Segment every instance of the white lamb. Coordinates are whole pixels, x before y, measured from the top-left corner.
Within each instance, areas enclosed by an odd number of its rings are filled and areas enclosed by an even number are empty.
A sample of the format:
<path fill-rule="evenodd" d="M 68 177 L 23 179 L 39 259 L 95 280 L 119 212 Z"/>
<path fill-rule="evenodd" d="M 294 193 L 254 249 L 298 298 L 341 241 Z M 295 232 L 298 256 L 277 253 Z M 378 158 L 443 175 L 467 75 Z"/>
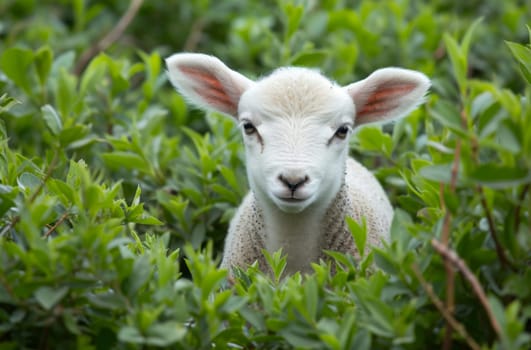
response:
<path fill-rule="evenodd" d="M 257 81 L 253 81 L 230 69 L 217 58 L 203 54 L 179 53 L 166 59 L 169 78 L 178 91 L 192 103 L 205 109 L 217 111 L 236 118 L 243 132 L 248 177 L 251 190 L 244 200 L 231 222 L 225 244 L 222 268 L 245 267 L 257 261 L 262 270 L 269 271 L 262 250 L 273 252 L 281 248 L 287 256 L 286 273 L 311 272 L 311 263 L 327 258 L 324 249 L 359 255 L 345 220 L 347 215 L 360 222 L 365 217 L 369 245 L 377 245 L 388 239 L 393 210 L 383 189 L 371 173 L 359 163 L 348 156 L 350 136 L 354 127 L 362 124 L 386 121 L 404 116 L 422 103 L 430 84 L 428 78 L 419 72 L 397 68 L 385 68 L 376 71 L 364 80 L 340 87 L 316 71 L 304 68 L 290 67 L 277 69 L 272 74 Z"/>

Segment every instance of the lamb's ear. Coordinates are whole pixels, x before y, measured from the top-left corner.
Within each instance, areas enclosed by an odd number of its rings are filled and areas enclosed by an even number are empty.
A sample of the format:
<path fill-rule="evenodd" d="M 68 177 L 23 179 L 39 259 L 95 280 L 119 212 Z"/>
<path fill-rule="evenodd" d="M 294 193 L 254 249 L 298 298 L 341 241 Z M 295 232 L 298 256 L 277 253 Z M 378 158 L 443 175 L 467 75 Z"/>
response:
<path fill-rule="evenodd" d="M 367 123 L 386 121 L 402 117 L 409 113 L 424 101 L 426 93 L 430 86 L 430 82 L 428 78 L 420 72 L 398 68 L 385 68 L 374 71 L 370 76 L 363 80 L 344 87 L 352 98 L 356 107 L 356 115 L 355 124 L 359 125 Z"/>
<path fill-rule="evenodd" d="M 192 103 L 199 107 L 224 113 L 237 118 L 238 110 L 238 103 L 243 92 L 251 86 L 253 82 L 237 72 L 233 71 L 217 58 L 209 55 L 188 53 L 179 53 L 171 56 L 166 59 L 167 73 L 171 82 L 182 95 Z"/>

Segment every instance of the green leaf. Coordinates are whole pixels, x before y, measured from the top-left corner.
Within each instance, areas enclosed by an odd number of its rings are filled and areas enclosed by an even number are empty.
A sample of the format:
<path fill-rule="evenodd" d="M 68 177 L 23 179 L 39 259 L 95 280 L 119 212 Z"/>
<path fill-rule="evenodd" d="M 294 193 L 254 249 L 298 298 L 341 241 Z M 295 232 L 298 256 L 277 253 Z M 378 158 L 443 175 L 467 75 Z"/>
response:
<path fill-rule="evenodd" d="M 72 334 L 79 335 L 83 332 L 81 330 L 78 326 L 76 318 L 73 311 L 67 310 L 63 313 L 62 317 L 65 325 L 65 326 Z"/>
<path fill-rule="evenodd" d="M 133 219 L 129 221 L 140 224 L 147 225 L 159 226 L 164 224 L 164 223 L 155 217 L 144 212 L 139 216 Z"/>
<path fill-rule="evenodd" d="M 73 75 L 69 73 L 66 69 L 61 69 L 58 73 L 58 78 L 56 79 L 54 92 L 55 96 L 56 106 L 64 118 L 68 117 L 72 110 L 79 97 L 76 90 L 77 78 Z"/>
<path fill-rule="evenodd" d="M 42 107 L 41 106 L 41 111 L 46 124 L 50 130 L 54 135 L 58 135 L 61 131 L 63 127 L 62 121 L 56 110 L 50 105 L 46 105 Z"/>
<path fill-rule="evenodd" d="M 450 58 L 452 65 L 455 78 L 461 90 L 465 89 L 464 88 L 467 76 L 467 61 L 466 54 L 462 52 L 462 51 L 457 42 L 453 37 L 448 34 L 444 34 L 443 38 L 445 43 L 446 49 Z"/>
<path fill-rule="evenodd" d="M 183 339 L 186 334 L 186 328 L 181 324 L 177 322 L 173 321 L 164 322 L 156 323 L 150 326 L 147 331 L 146 334 L 145 344 L 162 347 L 163 346 L 168 346 L 177 342 Z"/>
<path fill-rule="evenodd" d="M 33 190 L 34 190 L 39 186 L 40 186 L 42 182 L 41 181 L 38 177 L 33 174 L 28 172 L 23 172 L 19 177 L 17 181 L 18 185 L 24 190 L 28 189 Z"/>
<path fill-rule="evenodd" d="M 455 39 L 448 34 L 444 34 L 443 38 L 445 43 L 446 48 L 451 60 L 456 80 L 463 95 L 466 88 L 468 65 L 468 59 L 467 59 L 471 43 L 476 29 L 482 20 L 482 18 L 479 18 L 469 27 L 464 36 L 460 46 Z"/>
<path fill-rule="evenodd" d="M 136 327 L 130 326 L 124 326 L 119 330 L 118 334 L 118 338 L 121 342 L 137 344 L 144 344 L 145 342 L 144 338 L 140 332 Z"/>
<path fill-rule="evenodd" d="M 287 256 L 282 254 L 282 248 L 272 254 L 268 251 L 264 249 L 263 251 L 262 251 L 267 261 L 273 272 L 276 281 L 278 282 L 287 265 Z"/>
<path fill-rule="evenodd" d="M 225 187 L 218 184 L 211 184 L 211 189 L 218 194 L 225 200 L 236 205 L 239 203 L 240 199 L 234 191 L 230 190 Z"/>
<path fill-rule="evenodd" d="M 59 54 L 54 60 L 52 64 L 51 73 L 51 75 L 56 76 L 60 70 L 70 71 L 73 67 L 76 56 L 74 51 L 66 51 L 66 52 Z"/>
<path fill-rule="evenodd" d="M 433 108 L 430 109 L 430 115 L 433 117 L 443 125 L 451 130 L 457 134 L 461 136 L 466 136 L 461 119 L 460 112 L 456 104 L 449 101 L 441 100 L 436 103 Z"/>
<path fill-rule="evenodd" d="M 296 323 L 290 323 L 283 327 L 279 328 L 279 332 L 285 339 L 289 344 L 297 348 L 302 349 L 315 349 L 322 345 L 320 341 L 314 338 L 313 334 L 308 331 L 299 328 Z"/>
<path fill-rule="evenodd" d="M 476 19 L 469 27 L 466 32 L 461 42 L 461 52 L 466 56 L 468 56 L 473 37 L 476 31 L 483 19 L 481 16 L 480 18 Z"/>
<path fill-rule="evenodd" d="M 237 189 L 241 187 L 237 180 L 233 169 L 231 169 L 225 166 L 221 166 L 220 165 L 219 170 L 225 180 L 230 185 L 232 189 Z"/>
<path fill-rule="evenodd" d="M 59 139 L 61 146 L 68 147 L 74 147 L 79 144 L 80 140 L 81 140 L 90 132 L 90 128 L 85 125 L 78 124 L 70 127 L 66 127 L 62 129 L 59 135 Z"/>
<path fill-rule="evenodd" d="M 111 152 L 102 154 L 102 158 L 107 166 L 112 169 L 118 169 L 122 168 L 130 170 L 134 170 L 135 169 L 145 173 L 150 173 L 150 169 L 149 165 L 145 159 L 141 156 L 137 154 L 130 152 L 118 151 L 116 152 Z"/>
<path fill-rule="evenodd" d="M 429 180 L 439 182 L 446 183 L 450 183 L 451 179 L 451 170 L 452 164 L 449 163 L 445 164 L 441 164 L 425 166 L 419 170 L 419 175 Z M 458 177 L 459 180 L 459 174 Z"/>
<path fill-rule="evenodd" d="M 48 180 L 47 185 L 48 188 L 51 192 L 60 197 L 61 200 L 64 205 L 68 205 L 74 203 L 74 189 L 69 185 L 65 182 L 61 180 L 52 178 Z"/>
<path fill-rule="evenodd" d="M 506 324 L 506 320 L 505 313 L 503 305 L 497 297 L 490 295 L 488 297 L 488 301 L 495 319 L 497 320 L 503 331 L 504 328 L 505 330 Z"/>
<path fill-rule="evenodd" d="M 47 45 L 38 50 L 35 55 L 34 62 L 39 79 L 40 83 L 44 86 L 46 82 L 52 66 L 53 56 L 52 50 Z"/>
<path fill-rule="evenodd" d="M 285 22 L 285 37 L 289 40 L 297 30 L 300 24 L 303 14 L 305 8 L 301 5 L 296 5 L 292 3 L 286 3 L 282 8 L 284 12 L 286 24 Z"/>
<path fill-rule="evenodd" d="M 34 55 L 32 50 L 14 47 L 6 49 L 0 58 L 0 68 L 6 76 L 14 82 L 17 86 L 21 88 L 29 95 L 31 95 L 31 88 L 32 84 L 31 79 L 31 74 L 29 68 L 34 59 Z"/>
<path fill-rule="evenodd" d="M 126 307 L 126 299 L 124 296 L 117 294 L 113 292 L 107 292 L 103 293 L 90 293 L 86 296 L 90 304 L 98 308 L 106 309 L 111 310 L 118 310 Z"/>
<path fill-rule="evenodd" d="M 523 75 L 527 82 L 531 84 L 531 49 L 528 47 L 517 43 L 506 41 L 506 43 L 511 51 L 512 54 L 519 64 L 520 69 Z"/>
<path fill-rule="evenodd" d="M 360 225 L 357 221 L 350 217 L 346 217 L 346 221 L 360 255 L 362 258 L 364 255 L 365 248 L 367 236 L 367 231 L 366 220 L 364 216 Z"/>
<path fill-rule="evenodd" d="M 20 102 L 15 99 L 11 97 L 6 94 L 4 94 L 0 96 L 0 114 L 7 111 Z"/>
<path fill-rule="evenodd" d="M 291 61 L 290 64 L 295 66 L 316 67 L 322 66 L 327 57 L 329 56 L 330 52 L 325 50 L 312 50 L 308 51 L 302 52 L 294 56 Z"/>
<path fill-rule="evenodd" d="M 61 299 L 65 297 L 68 292 L 69 288 L 65 286 L 58 288 L 54 288 L 47 286 L 43 286 L 36 290 L 34 295 L 39 304 L 47 310 L 49 310 L 58 303 Z"/>
<path fill-rule="evenodd" d="M 472 118 L 476 118 L 481 114 L 495 102 L 494 98 L 490 92 L 487 91 L 482 93 L 475 98 L 474 99 L 472 103 L 471 110 L 470 115 L 471 113 Z"/>
<path fill-rule="evenodd" d="M 376 264 L 384 271 L 392 275 L 398 274 L 398 270 L 396 265 L 390 256 L 388 252 L 378 248 L 374 248 L 373 253 L 374 251 L 374 259 Z"/>
<path fill-rule="evenodd" d="M 354 336 L 352 343 L 351 349 L 362 350 L 369 350 L 371 349 L 372 341 L 370 333 L 363 329 L 359 329 Z"/>
<path fill-rule="evenodd" d="M 94 58 L 84 72 L 81 81 L 79 90 L 80 92 L 80 96 L 84 96 L 92 89 L 103 81 L 105 73 L 107 70 L 107 64 L 108 66 L 107 58 L 103 53 Z"/>
<path fill-rule="evenodd" d="M 367 309 L 367 317 L 368 321 L 365 327 L 373 333 L 381 336 L 390 338 L 394 336 L 393 327 L 392 325 L 394 316 L 392 311 L 390 307 L 382 301 L 377 299 L 373 296 L 372 296 L 361 299 L 363 307 Z"/>
<path fill-rule="evenodd" d="M 381 153 L 387 157 L 391 157 L 393 145 L 392 137 L 388 134 L 383 132 L 380 126 L 364 126 L 357 131 L 354 135 L 354 141 L 362 151 L 369 151 Z"/>
<path fill-rule="evenodd" d="M 133 265 L 133 269 L 131 275 L 128 277 L 127 292 L 129 296 L 133 296 L 146 284 L 152 273 L 152 269 L 147 255 L 142 255 L 136 259 Z"/>
<path fill-rule="evenodd" d="M 138 185 L 136 189 L 135 194 L 131 202 L 131 207 L 133 206 L 137 206 L 140 204 L 140 200 L 142 191 L 140 186 Z"/>
<path fill-rule="evenodd" d="M 493 163 L 481 165 L 474 169 L 467 177 L 478 184 L 497 189 L 512 187 L 523 184 L 530 183 L 531 181 L 531 173 L 528 169 L 515 167 L 503 166 Z"/>

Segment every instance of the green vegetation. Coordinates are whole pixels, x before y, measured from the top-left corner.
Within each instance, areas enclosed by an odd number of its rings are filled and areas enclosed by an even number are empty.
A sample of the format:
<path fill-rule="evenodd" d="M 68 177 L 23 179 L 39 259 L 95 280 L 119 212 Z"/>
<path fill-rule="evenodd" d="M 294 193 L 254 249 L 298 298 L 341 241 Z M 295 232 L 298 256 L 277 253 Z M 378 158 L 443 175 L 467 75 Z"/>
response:
<path fill-rule="evenodd" d="M 3 0 L 0 7 L 0 349 L 201 349 L 205 348 L 430 349 L 446 344 L 446 349 L 529 349 L 531 345 L 531 90 L 530 2 L 526 1 L 430 1 L 412 0 L 386 1 L 241 1 L 163 1 Z M 247 190 L 240 133 L 231 119 L 190 109 L 165 79 L 162 57 L 184 50 L 216 54 L 234 68 L 254 78 L 284 64 L 316 66 L 342 84 L 363 78 L 374 69 L 392 65 L 420 70 L 434 79 L 427 104 L 393 126 L 360 128 L 352 140 L 352 153 L 371 168 L 387 189 L 396 211 L 391 243 L 382 248 L 364 252 L 361 262 L 333 252 L 339 270 L 332 276 L 325 262 L 314 266 L 315 274 L 279 279 L 284 261 L 279 253 L 268 257 L 277 276 L 271 280 L 254 268 L 238 272 L 233 284 L 226 282 L 226 271 L 216 268 L 228 222 Z M 115 29 L 124 12 L 132 21 L 122 35 L 110 36 L 104 54 L 89 50 Z M 365 245 L 363 227 L 350 223 L 359 247 Z"/>

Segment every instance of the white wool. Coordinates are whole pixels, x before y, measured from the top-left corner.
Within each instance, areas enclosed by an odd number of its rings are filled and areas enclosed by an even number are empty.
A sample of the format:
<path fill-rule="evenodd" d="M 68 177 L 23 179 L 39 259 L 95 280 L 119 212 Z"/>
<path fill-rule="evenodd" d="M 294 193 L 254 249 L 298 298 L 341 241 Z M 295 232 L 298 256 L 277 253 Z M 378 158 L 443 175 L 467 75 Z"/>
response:
<path fill-rule="evenodd" d="M 324 249 L 359 255 L 344 218 L 348 216 L 360 222 L 366 220 L 369 245 L 377 245 L 388 239 L 393 210 L 383 189 L 371 173 L 348 155 L 348 140 L 354 127 L 360 124 L 386 121 L 403 116 L 422 103 L 430 82 L 422 73 L 396 68 L 379 69 L 364 80 L 341 87 L 314 70 L 292 67 L 278 69 L 263 79 L 252 81 L 227 67 L 217 58 L 200 54 L 175 54 L 167 59 L 168 75 L 176 89 L 195 105 L 227 114 L 239 120 L 244 137 L 248 178 L 251 189 L 231 222 L 226 240 L 222 266 L 230 269 L 235 266 L 244 268 L 257 260 L 261 269 L 268 271 L 262 249 L 272 252 L 282 249 L 287 256 L 287 273 L 311 272 L 311 263 L 327 258 Z"/>
<path fill-rule="evenodd" d="M 273 235 L 269 234 L 269 226 L 283 226 L 288 229 L 293 226 L 292 218 L 287 215 L 279 221 L 265 221 L 264 213 L 252 192 L 245 197 L 230 225 L 221 266 L 227 268 L 234 266 L 245 267 L 258 260 L 261 270 L 268 271 L 268 266 L 261 249 L 267 249 L 274 251 L 281 247 L 283 252 L 288 258 L 286 273 L 291 274 L 298 271 L 305 272 L 312 272 L 310 263 L 328 259 L 323 250 L 330 250 L 353 254 L 357 259 L 359 255 L 344 217 L 349 216 L 361 223 L 364 217 L 367 225 L 367 246 L 377 246 L 381 244 L 381 240 L 388 240 L 390 227 L 393 215 L 393 210 L 383 189 L 370 171 L 350 157 L 347 161 L 347 170 L 344 184 L 331 203 L 322 217 L 300 218 L 306 223 L 307 232 L 302 231 L 299 235 L 294 235 L 289 232 Z M 278 242 L 271 242 L 271 238 L 280 238 Z"/>

